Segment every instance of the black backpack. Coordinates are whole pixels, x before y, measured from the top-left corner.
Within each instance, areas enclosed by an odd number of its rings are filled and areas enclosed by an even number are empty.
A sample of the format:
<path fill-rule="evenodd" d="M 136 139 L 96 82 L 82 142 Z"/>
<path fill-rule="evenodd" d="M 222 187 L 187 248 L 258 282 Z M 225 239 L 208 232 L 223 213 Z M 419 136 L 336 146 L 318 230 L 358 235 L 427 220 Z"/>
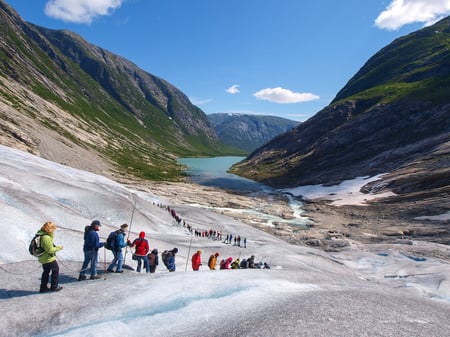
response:
<path fill-rule="evenodd" d="M 40 234 L 36 234 L 31 241 L 29 245 L 29 250 L 30 254 L 36 257 L 40 257 L 44 252 L 43 248 L 41 248 L 41 239 L 42 235 Z"/>
<path fill-rule="evenodd" d="M 118 234 L 117 231 L 112 231 L 108 236 L 105 244 L 105 248 L 109 250 L 114 250 L 114 252 L 117 248 L 117 238 Z"/>
<path fill-rule="evenodd" d="M 167 250 L 165 250 L 162 254 L 162 260 L 164 264 L 167 268 L 169 268 L 168 263 L 168 261 L 170 257 L 170 252 Z"/>

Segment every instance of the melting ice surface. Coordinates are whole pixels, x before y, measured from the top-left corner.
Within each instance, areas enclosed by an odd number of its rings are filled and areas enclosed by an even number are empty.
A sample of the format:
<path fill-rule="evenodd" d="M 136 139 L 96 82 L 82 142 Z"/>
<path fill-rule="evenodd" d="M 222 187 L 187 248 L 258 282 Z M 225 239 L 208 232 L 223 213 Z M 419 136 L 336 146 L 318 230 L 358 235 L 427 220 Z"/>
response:
<path fill-rule="evenodd" d="M 450 313 L 450 273 L 448 263 L 434 258 L 419 259 L 407 253 L 381 247 L 375 252 L 357 249 L 331 254 L 310 248 L 292 245 L 220 214 L 199 208 L 177 205 L 150 193 L 135 190 L 100 176 L 54 163 L 8 147 L 0 146 L 0 213 L 2 217 L 0 243 L 0 329 L 2 337 L 17 336 L 233 336 L 237 335 L 274 336 L 367 335 L 368 328 L 374 335 L 421 336 L 450 336 L 448 321 Z M 98 269 L 103 278 L 99 280 L 77 282 L 78 272 L 81 265 L 84 226 L 98 218 L 103 224 L 99 233 L 102 239 L 124 222 L 129 222 L 135 204 L 131 238 L 137 237 L 139 231 L 145 231 L 152 247 L 162 250 L 178 247 L 177 272 L 169 273 L 160 265 L 155 274 L 149 275 L 132 271 L 136 266 L 129 254 L 126 263 L 130 268 L 123 274 L 102 274 L 106 264 L 112 257 L 109 251 L 101 250 Z M 60 284 L 65 288 L 59 293 L 38 294 L 41 265 L 27 253 L 27 244 L 39 227 L 47 220 L 55 221 L 58 226 L 54 242 L 65 247 L 57 256 L 61 272 Z M 155 204 L 170 204 L 181 217 L 201 229 L 209 229 L 213 223 L 226 232 L 238 233 L 248 238 L 248 248 L 243 248 L 189 235 L 185 229 L 176 225 L 167 211 Z M 206 259 L 216 251 L 222 257 L 244 258 L 255 254 L 256 259 L 270 262 L 272 269 L 209 271 L 206 267 Z M 190 269 L 190 257 L 196 249 L 203 249 L 203 266 L 198 273 Z"/>

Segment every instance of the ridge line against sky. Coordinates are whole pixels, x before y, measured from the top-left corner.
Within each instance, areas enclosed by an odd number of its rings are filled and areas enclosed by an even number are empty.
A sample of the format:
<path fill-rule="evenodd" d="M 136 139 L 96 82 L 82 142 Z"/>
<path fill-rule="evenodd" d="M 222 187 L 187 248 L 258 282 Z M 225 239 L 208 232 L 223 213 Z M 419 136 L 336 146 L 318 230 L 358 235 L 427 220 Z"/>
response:
<path fill-rule="evenodd" d="M 53 29 L 68 29 L 80 35 L 89 42 L 128 59 L 147 72 L 163 78 L 181 90 L 206 113 L 240 113 L 278 116 L 303 122 L 329 104 L 337 93 L 371 56 L 398 37 L 434 23 L 450 14 L 450 0 L 386 0 L 374 1 L 348 0 L 344 1 L 324 0 L 309 1 L 287 0 L 232 0 L 222 1 L 200 0 L 191 1 L 185 0 L 158 1 L 154 0 L 50 0 L 44 1 L 6 0 L 27 22 Z"/>

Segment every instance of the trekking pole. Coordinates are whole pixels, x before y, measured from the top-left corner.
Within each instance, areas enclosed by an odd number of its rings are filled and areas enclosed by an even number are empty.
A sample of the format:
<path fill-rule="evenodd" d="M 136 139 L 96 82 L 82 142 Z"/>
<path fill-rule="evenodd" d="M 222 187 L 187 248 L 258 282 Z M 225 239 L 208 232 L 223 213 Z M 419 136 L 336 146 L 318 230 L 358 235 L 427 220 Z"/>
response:
<path fill-rule="evenodd" d="M 106 280 L 106 248 L 104 247 L 103 246 L 104 250 L 104 280 Z"/>
<path fill-rule="evenodd" d="M 187 271 L 187 267 L 189 259 L 191 247 L 192 241 L 194 237 L 192 235 L 190 242 L 188 253 L 186 261 L 185 269 L 185 273 Z"/>
<path fill-rule="evenodd" d="M 133 198 L 134 201 L 131 215 L 131 219 L 130 220 L 128 233 L 127 238 L 127 243 L 128 241 L 130 236 L 131 230 L 131 228 L 133 220 L 135 209 L 136 203 L 136 199 Z M 125 265 L 127 253 L 128 251 L 128 246 L 127 244 L 125 251 L 124 260 L 123 264 Z"/>

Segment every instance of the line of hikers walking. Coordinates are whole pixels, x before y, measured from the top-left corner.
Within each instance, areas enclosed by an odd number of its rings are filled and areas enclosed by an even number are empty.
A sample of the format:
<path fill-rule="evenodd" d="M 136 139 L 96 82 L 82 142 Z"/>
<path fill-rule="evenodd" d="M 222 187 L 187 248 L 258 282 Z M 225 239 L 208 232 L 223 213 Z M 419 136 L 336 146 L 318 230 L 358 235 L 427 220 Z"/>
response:
<path fill-rule="evenodd" d="M 131 242 L 126 236 L 128 229 L 128 224 L 121 225 L 119 229 L 110 233 L 107 239 L 104 243 L 100 242 L 98 232 L 101 225 L 99 220 L 94 220 L 91 224 L 85 228 L 83 251 L 84 253 L 84 259 L 78 280 L 81 281 L 88 279 L 86 275 L 89 271 L 91 280 L 101 278 L 97 273 L 98 249 L 104 247 L 111 251 L 114 257 L 106 270 L 109 273 L 123 273 L 124 259 L 123 248 L 129 247 L 131 248 L 135 247 L 135 251 L 131 258 L 137 262 L 137 266 L 136 271 L 140 273 L 143 267 L 147 273 L 154 273 L 159 264 L 158 251 L 156 248 L 150 251 L 149 244 L 144 231 L 139 232 L 139 237 Z M 179 250 L 176 248 L 162 253 L 162 260 L 169 271 L 172 272 L 176 270 L 175 259 L 175 255 Z"/>
<path fill-rule="evenodd" d="M 224 237 L 224 233 L 215 229 L 203 230 L 202 231 L 194 229 L 191 225 L 187 224 L 176 212 L 174 209 L 169 206 L 165 206 L 161 204 L 157 204 L 158 207 L 166 209 L 172 217 L 177 223 L 179 225 L 181 225 L 189 231 L 193 235 L 197 237 L 201 237 L 208 238 L 214 240 L 221 241 L 225 244 L 232 244 L 240 247 L 247 248 L 247 239 L 244 237 L 239 236 L 241 235 L 234 236 L 230 233 L 227 233 L 224 241 L 222 241 Z"/>
<path fill-rule="evenodd" d="M 158 251 L 156 248 L 150 251 L 150 246 L 145 232 L 141 231 L 138 238 L 131 242 L 126 236 L 128 229 L 128 224 L 121 225 L 119 229 L 110 233 L 106 241 L 101 243 L 98 233 L 102 224 L 97 220 L 93 220 L 90 225 L 85 227 L 83 250 L 84 258 L 78 280 L 83 281 L 88 279 L 93 280 L 101 278 L 97 271 L 98 253 L 99 249 L 103 247 L 110 250 L 114 257 L 106 270 L 109 273 L 123 273 L 124 261 L 124 255 L 122 249 L 128 247 L 136 249 L 132 257 L 137 263 L 136 271 L 141 273 L 142 267 L 145 268 L 146 273 L 154 273 L 159 264 Z M 56 246 L 53 242 L 56 225 L 51 222 L 46 222 L 41 228 L 36 235 L 40 237 L 40 248 L 42 252 L 38 257 L 39 262 L 43 265 L 43 270 L 41 281 L 40 292 L 54 291 L 58 291 L 63 288 L 58 285 L 59 271 L 59 267 L 56 258 L 56 252 L 63 249 L 63 246 Z M 220 269 L 257 268 L 270 268 L 267 263 L 254 264 L 254 254 L 248 259 L 244 259 L 240 262 L 238 258 L 233 262 L 233 258 L 223 259 L 219 264 Z M 176 269 L 175 257 L 178 252 L 178 247 L 171 250 L 165 250 L 161 255 L 162 261 L 169 272 L 174 272 Z M 193 270 L 197 272 L 202 264 L 201 251 L 200 249 L 193 255 L 191 261 Z M 208 261 L 208 267 L 212 270 L 216 270 L 217 260 L 220 254 L 217 252 L 211 255 Z M 47 286 L 50 280 L 50 288 Z"/>
<path fill-rule="evenodd" d="M 229 257 L 226 259 L 222 259 L 219 263 L 219 270 L 232 269 L 252 269 L 256 268 L 261 269 L 270 269 L 269 263 L 261 261 L 255 264 L 255 256 L 252 254 L 250 258 L 241 260 L 238 258 L 233 261 L 233 257 Z M 201 258 L 202 250 L 197 250 L 195 254 L 194 253 L 191 259 L 192 267 L 193 271 L 198 271 L 202 264 Z M 208 262 L 208 266 L 210 270 L 215 270 L 218 262 L 219 252 L 217 252 L 209 256 Z"/>

